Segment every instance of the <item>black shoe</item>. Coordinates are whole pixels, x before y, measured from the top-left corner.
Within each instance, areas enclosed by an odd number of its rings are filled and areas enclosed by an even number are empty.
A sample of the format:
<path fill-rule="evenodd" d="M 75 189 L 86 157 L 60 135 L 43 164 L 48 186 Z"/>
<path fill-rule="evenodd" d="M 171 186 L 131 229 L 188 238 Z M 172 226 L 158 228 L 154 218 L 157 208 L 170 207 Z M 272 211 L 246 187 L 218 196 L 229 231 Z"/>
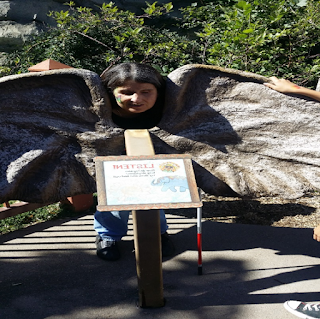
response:
<path fill-rule="evenodd" d="M 162 234 L 161 234 L 162 252 L 162 256 L 165 257 L 169 257 L 175 254 L 175 249 L 174 245 L 167 232 L 166 232 Z"/>
<path fill-rule="evenodd" d="M 116 241 L 110 241 L 104 240 L 98 235 L 96 238 L 97 256 L 102 259 L 105 260 L 110 261 L 114 261 L 120 259 L 121 255 Z"/>

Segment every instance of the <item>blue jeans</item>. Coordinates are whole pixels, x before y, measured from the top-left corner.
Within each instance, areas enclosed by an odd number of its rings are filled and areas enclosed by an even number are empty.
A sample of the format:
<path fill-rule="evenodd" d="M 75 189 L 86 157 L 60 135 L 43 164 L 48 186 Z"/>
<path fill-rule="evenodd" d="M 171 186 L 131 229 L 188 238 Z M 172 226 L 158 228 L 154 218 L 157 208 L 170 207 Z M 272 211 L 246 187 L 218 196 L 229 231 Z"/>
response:
<path fill-rule="evenodd" d="M 128 220 L 130 211 L 96 211 L 94 218 L 94 227 L 95 231 L 99 234 L 102 239 L 107 240 L 112 240 L 117 241 L 121 240 L 121 238 L 127 234 L 128 225 Z M 161 234 L 165 233 L 168 228 L 165 215 L 164 210 L 160 209 L 160 228 Z"/>

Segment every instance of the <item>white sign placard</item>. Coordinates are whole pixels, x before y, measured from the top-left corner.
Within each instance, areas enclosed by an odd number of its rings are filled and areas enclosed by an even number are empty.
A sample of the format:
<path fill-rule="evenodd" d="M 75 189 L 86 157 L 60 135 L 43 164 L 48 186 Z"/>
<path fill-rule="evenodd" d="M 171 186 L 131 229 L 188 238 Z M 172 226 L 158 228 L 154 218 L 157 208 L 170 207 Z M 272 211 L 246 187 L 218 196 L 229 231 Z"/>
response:
<path fill-rule="evenodd" d="M 104 170 L 105 188 L 108 205 L 125 205 L 166 203 L 188 203 L 192 201 L 188 183 L 187 175 L 183 159 L 146 159 L 142 160 L 107 161 L 103 162 Z"/>

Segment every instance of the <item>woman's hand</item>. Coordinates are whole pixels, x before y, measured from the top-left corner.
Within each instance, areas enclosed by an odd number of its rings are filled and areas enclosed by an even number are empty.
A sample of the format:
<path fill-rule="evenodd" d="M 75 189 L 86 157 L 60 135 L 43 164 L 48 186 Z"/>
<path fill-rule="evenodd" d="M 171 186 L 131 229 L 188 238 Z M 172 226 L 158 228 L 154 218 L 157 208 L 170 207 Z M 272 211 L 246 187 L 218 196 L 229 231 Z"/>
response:
<path fill-rule="evenodd" d="M 274 77 L 270 77 L 273 83 L 264 83 L 264 85 L 272 89 L 282 93 L 292 93 L 301 95 L 309 97 L 315 100 L 320 101 L 320 92 L 314 90 L 299 86 L 285 79 L 277 79 L 279 78 L 272 76 Z"/>
<path fill-rule="evenodd" d="M 264 85 L 279 92 L 284 93 L 299 93 L 299 91 L 301 88 L 301 87 L 293 83 L 288 80 L 284 79 L 277 79 L 279 78 L 272 76 L 274 77 L 270 77 L 273 83 L 264 83 Z"/>

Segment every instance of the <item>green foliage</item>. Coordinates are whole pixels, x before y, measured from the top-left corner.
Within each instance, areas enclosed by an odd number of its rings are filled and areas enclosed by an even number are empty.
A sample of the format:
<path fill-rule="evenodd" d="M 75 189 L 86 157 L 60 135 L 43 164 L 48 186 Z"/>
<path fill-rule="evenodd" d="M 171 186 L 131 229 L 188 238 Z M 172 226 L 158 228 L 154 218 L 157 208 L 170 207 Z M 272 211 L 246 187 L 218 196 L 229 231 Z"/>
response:
<path fill-rule="evenodd" d="M 318 47 L 320 42 L 319 24 L 320 12 L 320 1 L 278 0 L 263 1 L 259 0 L 238 1 L 229 6 L 210 3 L 198 9 L 196 6 L 182 9 L 186 23 L 182 26 L 196 32 L 200 46 L 200 58 L 202 63 L 210 64 L 258 73 L 267 76 L 274 75 L 292 80 L 302 85 L 309 85 L 314 86 L 320 76 Z"/>
<path fill-rule="evenodd" d="M 21 214 L 0 220 L 0 235 L 20 229 L 24 228 L 31 225 L 51 220 L 64 218 L 69 217 L 74 217 L 78 216 L 84 212 L 76 212 L 73 207 L 68 204 L 57 203 L 41 207 L 36 209 L 32 211 L 25 212 Z M 97 202 L 96 194 L 94 194 L 94 205 L 85 213 L 94 213 Z M 11 204 L 16 201 L 10 201 L 9 203 Z"/>
<path fill-rule="evenodd" d="M 36 209 L 36 210 L 23 213 L 16 216 L 5 218 L 7 219 L 0 220 L 0 234 L 2 234 L 23 228 L 30 225 L 43 221 L 54 219 L 60 213 L 60 209 L 58 204 L 53 204 L 48 206 Z"/>
<path fill-rule="evenodd" d="M 192 62 L 191 54 L 192 48 L 186 37 L 181 37 L 176 33 L 163 28 L 159 28 L 152 25 L 146 25 L 145 21 L 167 15 L 173 8 L 171 3 L 160 6 L 148 3 L 143 15 L 138 16 L 129 11 L 119 10 L 112 2 L 102 5 L 99 12 L 95 12 L 91 9 L 82 7 L 75 7 L 73 2 L 68 2 L 69 10 L 49 13 L 57 23 L 57 27 L 35 38 L 25 46 L 23 52 L 15 53 L 13 60 L 17 68 L 12 65 L 12 70 L 26 72 L 28 67 L 43 60 L 50 58 L 77 68 L 85 68 L 99 73 L 109 66 L 119 62 L 135 61 L 152 64 L 163 72 L 168 72 L 181 65 Z"/>
<path fill-rule="evenodd" d="M 28 67 L 49 58 L 53 59 L 77 68 L 85 68 L 100 73 L 106 68 L 114 64 L 127 61 L 134 61 L 151 64 L 165 75 L 180 66 L 191 63 L 210 64 L 258 73 L 267 76 L 284 77 L 305 86 L 313 87 L 320 76 L 319 60 L 320 28 L 320 1 L 292 0 L 216 0 L 195 2 L 184 8 L 180 8 L 181 14 L 180 18 L 173 18 L 171 14 L 173 7 L 172 2 L 162 5 L 147 2 L 142 15 L 137 15 L 129 11 L 120 10 L 111 2 L 103 4 L 98 13 L 86 7 L 76 7 L 72 0 L 67 4 L 68 10 L 50 13 L 57 23 L 56 27 L 44 32 L 27 43 L 24 48 L 10 57 L 10 63 L 0 70 L 3 75 L 22 72 L 26 72 Z"/>

